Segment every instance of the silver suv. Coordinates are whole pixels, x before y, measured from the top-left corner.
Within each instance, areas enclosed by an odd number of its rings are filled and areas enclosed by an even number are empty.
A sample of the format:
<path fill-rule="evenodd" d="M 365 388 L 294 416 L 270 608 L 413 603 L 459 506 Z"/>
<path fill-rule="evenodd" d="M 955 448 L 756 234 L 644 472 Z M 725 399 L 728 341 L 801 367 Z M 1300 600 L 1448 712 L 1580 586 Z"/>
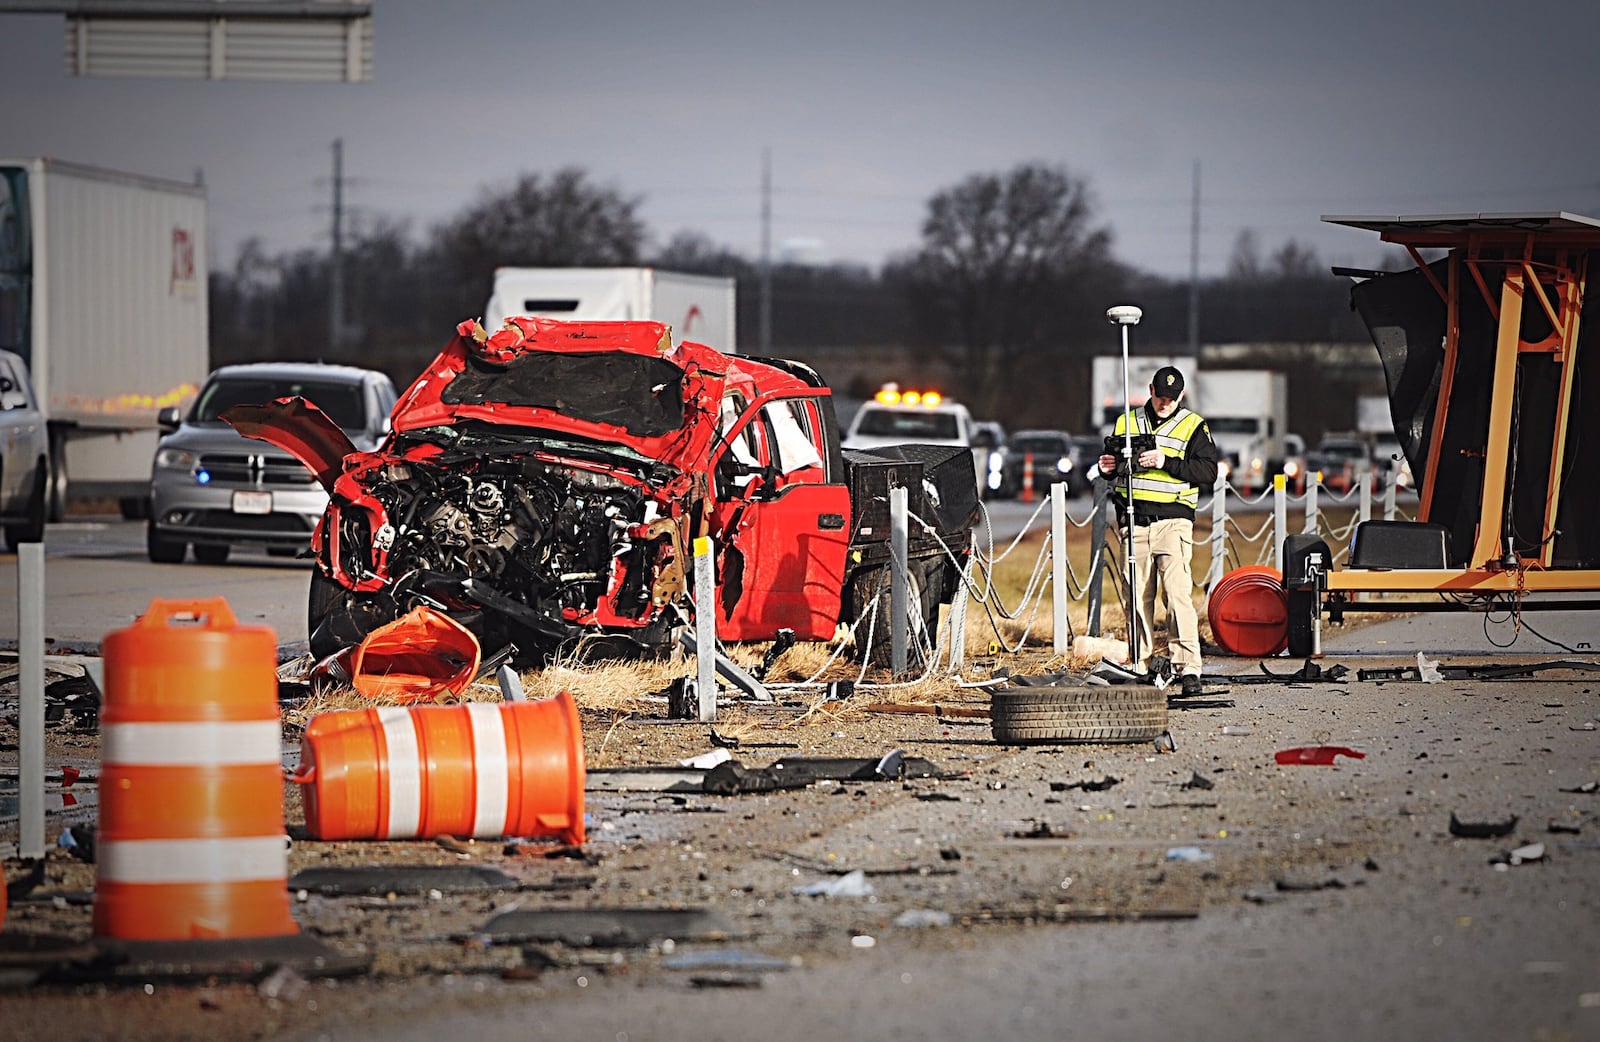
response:
<path fill-rule="evenodd" d="M 211 374 L 185 418 L 174 408 L 162 410 L 157 419 L 164 433 L 153 461 L 146 552 L 153 563 L 181 563 L 190 544 L 201 564 L 225 563 L 233 545 L 263 545 L 269 554 L 288 557 L 308 548 L 310 536 L 328 504 L 328 495 L 298 459 L 261 441 L 244 438 L 219 416 L 230 407 L 243 404 L 265 404 L 282 397 L 300 396 L 316 405 L 347 433 L 358 449 L 371 451 L 389 430 L 389 414 L 398 396 L 389 378 L 380 372 L 355 367 L 306 363 L 261 363 L 222 367 Z"/>
<path fill-rule="evenodd" d="M 0 351 L 0 518 L 7 543 L 13 551 L 22 542 L 37 542 L 43 539 L 46 508 L 46 494 L 49 478 L 47 424 L 31 388 L 26 365 L 19 356 L 8 351 Z"/>

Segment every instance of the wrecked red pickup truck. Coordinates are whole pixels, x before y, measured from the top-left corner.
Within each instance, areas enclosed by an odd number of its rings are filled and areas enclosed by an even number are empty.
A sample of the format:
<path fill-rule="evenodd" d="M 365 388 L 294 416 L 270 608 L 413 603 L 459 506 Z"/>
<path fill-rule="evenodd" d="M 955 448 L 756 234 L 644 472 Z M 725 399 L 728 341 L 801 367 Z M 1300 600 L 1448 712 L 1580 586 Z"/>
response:
<path fill-rule="evenodd" d="M 800 640 L 827 640 L 888 596 L 890 488 L 908 488 L 914 624 L 930 632 L 958 588 L 979 504 L 967 450 L 906 445 L 871 453 L 841 452 L 830 390 L 812 369 L 797 362 L 726 355 L 690 341 L 673 348 L 667 325 L 645 321 L 571 322 L 518 317 L 491 335 L 470 320 L 398 400 L 384 444 L 362 453 L 312 404 L 298 398 L 232 409 L 225 417 L 243 434 L 279 445 L 304 462 L 330 494 L 330 503 L 311 540 L 316 560 L 307 608 L 313 654 L 331 654 L 421 603 L 445 612 L 474 632 L 487 653 L 514 644 L 520 660 L 542 660 L 577 642 L 615 652 L 666 648 L 692 616 L 693 538 L 710 535 L 717 545 L 717 634 L 724 640 L 770 640 L 787 628 Z M 874 647 L 887 640 L 888 611 L 876 612 Z"/>

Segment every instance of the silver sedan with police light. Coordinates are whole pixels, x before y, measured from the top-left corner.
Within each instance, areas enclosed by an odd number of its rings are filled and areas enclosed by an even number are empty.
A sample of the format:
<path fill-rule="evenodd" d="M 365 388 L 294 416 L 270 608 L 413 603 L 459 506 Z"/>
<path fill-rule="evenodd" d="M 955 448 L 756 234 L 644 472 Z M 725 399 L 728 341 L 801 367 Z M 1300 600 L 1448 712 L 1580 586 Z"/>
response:
<path fill-rule="evenodd" d="M 391 381 L 381 372 L 356 367 L 307 363 L 260 363 L 222 367 L 211 374 L 186 417 L 174 409 L 162 409 L 157 421 L 165 432 L 153 460 L 147 540 L 147 556 L 156 563 L 181 563 L 191 545 L 197 561 L 209 564 L 225 563 L 233 546 L 256 545 L 275 555 L 291 556 L 308 547 L 310 536 L 327 507 L 328 495 L 299 461 L 278 448 L 239 435 L 220 415 L 235 404 L 263 404 L 285 397 L 302 397 L 329 415 L 361 450 L 372 450 L 388 431 L 389 415 L 397 396 Z"/>

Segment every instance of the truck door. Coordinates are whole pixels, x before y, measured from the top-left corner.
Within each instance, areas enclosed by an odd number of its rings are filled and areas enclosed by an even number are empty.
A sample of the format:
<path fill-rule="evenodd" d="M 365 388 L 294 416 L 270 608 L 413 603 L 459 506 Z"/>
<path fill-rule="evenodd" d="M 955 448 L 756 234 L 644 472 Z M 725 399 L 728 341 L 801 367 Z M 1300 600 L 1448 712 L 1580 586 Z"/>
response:
<path fill-rule="evenodd" d="M 824 451 L 822 412 L 829 404 L 814 398 L 789 398 L 741 411 L 719 441 L 712 460 L 717 504 L 713 514 L 718 550 L 718 636 L 731 640 L 771 639 L 782 628 L 792 629 L 800 640 L 828 640 L 833 636 L 840 611 L 850 516 L 849 493 Z"/>

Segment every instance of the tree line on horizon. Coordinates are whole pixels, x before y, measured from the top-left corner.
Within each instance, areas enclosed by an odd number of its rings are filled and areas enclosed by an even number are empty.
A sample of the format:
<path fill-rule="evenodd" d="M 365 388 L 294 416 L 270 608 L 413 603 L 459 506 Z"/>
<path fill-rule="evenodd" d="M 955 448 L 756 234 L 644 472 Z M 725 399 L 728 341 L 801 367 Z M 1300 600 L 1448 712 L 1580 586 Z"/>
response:
<path fill-rule="evenodd" d="M 956 378 L 975 415 L 1011 417 L 1013 425 L 1056 425 L 1082 412 L 1075 404 L 1093 356 L 1118 349 L 1103 318 L 1107 302 L 1136 301 L 1146 312 L 1137 334 L 1142 352 L 1183 353 L 1188 345 L 1189 283 L 1139 271 L 1115 257 L 1113 229 L 1100 218 L 1089 182 L 1060 166 L 1025 162 L 1005 171 L 973 174 L 928 199 L 919 242 L 875 271 L 859 265 L 774 264 L 771 269 L 771 353 L 812 362 L 827 377 L 827 359 L 864 347 L 933 361 Z M 650 266 L 737 279 L 739 343 L 748 352 L 758 345 L 761 265 L 696 231 L 679 231 L 658 247 L 638 212 L 643 200 L 595 182 L 579 167 L 526 175 L 506 190 L 487 191 L 456 214 L 415 237 L 406 223 L 383 218 L 351 234 L 343 254 L 343 332 L 331 334 L 332 251 L 312 248 L 269 255 L 258 238 L 244 242 L 231 269 L 214 271 L 210 277 L 211 363 L 314 358 L 384 369 L 403 387 L 436 354 L 460 319 L 481 313 L 496 266 Z M 1227 274 L 1199 285 L 1199 342 L 1298 346 L 1366 341 L 1367 333 L 1349 308 L 1348 283 L 1333 276 L 1310 249 L 1290 240 L 1264 257 L 1251 231 L 1235 240 Z M 1306 351 L 1295 351 L 1295 366 L 1307 365 Z M 1039 388 L 1059 388 L 1054 401 Z"/>

